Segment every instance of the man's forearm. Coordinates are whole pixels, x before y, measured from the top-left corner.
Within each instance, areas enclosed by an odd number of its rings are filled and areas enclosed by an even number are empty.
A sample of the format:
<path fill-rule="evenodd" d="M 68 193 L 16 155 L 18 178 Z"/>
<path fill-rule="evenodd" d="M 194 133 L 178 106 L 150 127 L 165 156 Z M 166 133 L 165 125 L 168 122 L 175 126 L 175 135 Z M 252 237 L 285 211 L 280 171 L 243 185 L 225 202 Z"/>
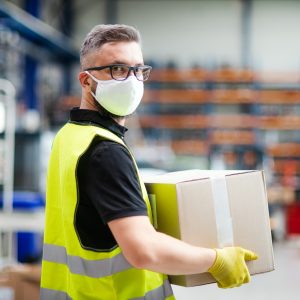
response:
<path fill-rule="evenodd" d="M 146 256 L 142 267 L 154 271 L 171 275 L 190 274 L 202 273 L 207 271 L 213 264 L 216 258 L 216 251 L 212 249 L 198 247 L 190 245 L 172 237 L 162 233 L 156 232 L 147 246 L 150 254 Z"/>
<path fill-rule="evenodd" d="M 118 243 L 122 250 L 125 257 L 134 267 L 147 269 L 167 274 L 192 274 L 206 272 L 210 266 L 214 263 L 216 256 L 215 250 L 193 246 L 170 236 L 156 231 L 145 217 L 138 216 L 134 217 L 121 219 L 111 222 L 110 226 L 116 237 Z"/>
<path fill-rule="evenodd" d="M 182 275 L 202 273 L 207 271 L 218 281 L 218 286 L 223 288 L 239 286 L 250 281 L 250 275 L 245 261 L 257 259 L 257 255 L 251 251 L 238 247 L 229 247 L 221 249 L 211 249 L 198 247 L 191 245 L 167 235 L 156 231 L 145 216 L 135 216 L 111 221 L 109 225 L 125 257 L 134 267 L 147 269 L 158 272 L 173 275 Z"/>

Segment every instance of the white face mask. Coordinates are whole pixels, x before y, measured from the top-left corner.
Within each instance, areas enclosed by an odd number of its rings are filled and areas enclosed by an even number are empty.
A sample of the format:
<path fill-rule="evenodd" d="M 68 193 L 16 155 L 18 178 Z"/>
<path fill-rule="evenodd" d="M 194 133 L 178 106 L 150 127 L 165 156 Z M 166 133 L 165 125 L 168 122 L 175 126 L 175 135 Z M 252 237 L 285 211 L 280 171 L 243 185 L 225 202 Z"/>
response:
<path fill-rule="evenodd" d="M 100 80 L 96 78 L 87 71 L 85 72 L 97 83 L 97 87 L 95 93 L 91 92 L 91 93 L 99 104 L 108 111 L 113 114 L 119 116 L 124 116 L 132 114 L 138 106 L 142 98 L 144 90 L 144 86 L 142 81 L 137 80 L 135 76 L 129 76 L 126 80 L 122 81 L 110 80 Z"/>

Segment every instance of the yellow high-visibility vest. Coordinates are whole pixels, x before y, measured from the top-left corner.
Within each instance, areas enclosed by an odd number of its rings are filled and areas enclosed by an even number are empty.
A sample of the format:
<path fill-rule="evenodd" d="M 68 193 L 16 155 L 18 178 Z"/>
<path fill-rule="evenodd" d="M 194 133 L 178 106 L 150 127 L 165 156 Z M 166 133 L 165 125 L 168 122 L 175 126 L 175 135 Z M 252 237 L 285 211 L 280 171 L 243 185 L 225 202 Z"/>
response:
<path fill-rule="evenodd" d="M 64 299 L 83 300 L 104 300 L 153 299 L 157 300 L 174 299 L 171 287 L 166 275 L 142 269 L 137 269 L 128 263 L 119 247 L 115 248 L 108 252 L 100 252 L 84 249 L 81 244 L 75 229 L 75 219 L 78 196 L 76 177 L 76 170 L 79 159 L 90 146 L 94 138 L 98 136 L 104 139 L 116 142 L 127 148 L 122 139 L 106 129 L 90 124 L 85 125 L 68 122 L 58 133 L 54 141 L 48 169 L 46 203 L 44 242 L 41 285 L 41 300 L 60 300 Z M 152 223 L 152 215 L 151 208 L 145 187 L 138 175 L 143 196 L 147 207 L 150 220 Z"/>

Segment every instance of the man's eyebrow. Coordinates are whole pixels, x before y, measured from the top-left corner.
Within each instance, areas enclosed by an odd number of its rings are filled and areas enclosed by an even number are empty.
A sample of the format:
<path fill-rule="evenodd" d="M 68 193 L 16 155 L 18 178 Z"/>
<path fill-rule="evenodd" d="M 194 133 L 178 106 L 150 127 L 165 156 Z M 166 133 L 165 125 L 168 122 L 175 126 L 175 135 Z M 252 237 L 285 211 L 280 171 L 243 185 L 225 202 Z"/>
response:
<path fill-rule="evenodd" d="M 129 65 L 123 61 L 117 60 L 115 60 L 110 63 L 112 64 L 116 64 L 125 65 Z M 142 66 L 145 64 L 141 63 L 138 63 L 133 66 Z"/>
<path fill-rule="evenodd" d="M 128 65 L 123 61 L 115 60 L 110 63 L 112 64 L 117 64 L 124 65 Z"/>

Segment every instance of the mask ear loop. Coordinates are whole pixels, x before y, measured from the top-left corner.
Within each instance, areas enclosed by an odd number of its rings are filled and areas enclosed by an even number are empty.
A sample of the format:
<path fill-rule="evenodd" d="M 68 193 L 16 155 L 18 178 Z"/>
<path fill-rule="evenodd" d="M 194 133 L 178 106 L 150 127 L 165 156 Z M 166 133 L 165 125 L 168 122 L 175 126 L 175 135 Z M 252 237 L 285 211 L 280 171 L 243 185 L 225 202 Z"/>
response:
<path fill-rule="evenodd" d="M 97 78 L 96 78 L 91 74 L 87 71 L 84 71 L 87 75 L 91 77 L 97 84 L 98 86 L 99 83 Z M 92 96 L 96 99 L 96 97 L 95 93 L 91 90 L 90 92 Z"/>
<path fill-rule="evenodd" d="M 84 71 L 85 73 L 91 77 L 94 81 L 98 83 L 99 80 L 95 77 L 88 71 Z"/>

